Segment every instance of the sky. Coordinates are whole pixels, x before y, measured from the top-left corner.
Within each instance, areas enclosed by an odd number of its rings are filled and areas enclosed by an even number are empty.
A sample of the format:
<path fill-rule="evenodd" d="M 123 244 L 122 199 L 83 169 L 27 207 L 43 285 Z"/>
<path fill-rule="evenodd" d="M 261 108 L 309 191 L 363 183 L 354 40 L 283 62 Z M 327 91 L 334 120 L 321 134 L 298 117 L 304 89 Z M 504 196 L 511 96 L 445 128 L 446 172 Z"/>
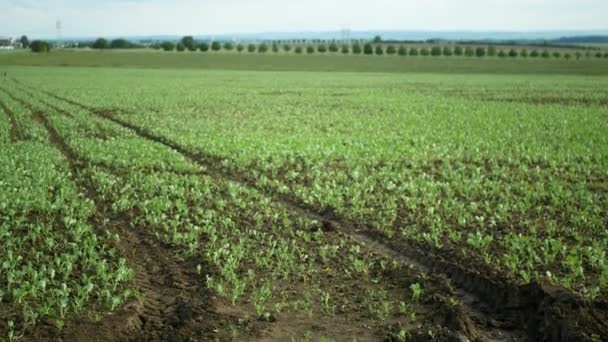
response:
<path fill-rule="evenodd" d="M 22 34 L 39 38 L 54 38 L 56 34 L 56 21 L 61 19 L 63 37 L 133 36 L 156 35 L 206 35 L 235 33 L 322 31 L 336 31 L 346 27 L 354 30 L 477 31 L 524 31 L 583 30 L 608 29 L 608 0 L 298 0 L 73 0 L 0 0 L 0 36 L 18 36 Z"/>

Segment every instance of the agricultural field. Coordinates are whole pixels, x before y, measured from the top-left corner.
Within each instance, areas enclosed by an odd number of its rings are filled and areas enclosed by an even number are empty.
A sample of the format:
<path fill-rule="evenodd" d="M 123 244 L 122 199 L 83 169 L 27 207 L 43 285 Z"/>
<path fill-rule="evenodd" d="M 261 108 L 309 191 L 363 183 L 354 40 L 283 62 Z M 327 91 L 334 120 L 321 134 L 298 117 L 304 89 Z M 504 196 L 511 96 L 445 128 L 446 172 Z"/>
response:
<path fill-rule="evenodd" d="M 69 52 L 47 57 L 31 56 L 21 64 L 44 64 L 48 66 L 4 66 L 7 76 L 0 83 L 0 279 L 0 336 L 8 340 L 120 340 L 449 341 L 603 341 L 608 335 L 608 61 L 553 61 L 533 75 L 535 62 L 517 61 L 524 71 L 489 73 L 490 64 L 426 64 L 408 74 L 395 62 L 353 73 L 366 57 L 350 57 L 341 72 L 318 70 L 316 55 L 309 66 L 295 56 L 284 59 L 285 69 L 264 71 L 163 68 L 154 53 L 147 68 L 56 67 Z M 109 55 L 120 60 L 139 53 Z"/>

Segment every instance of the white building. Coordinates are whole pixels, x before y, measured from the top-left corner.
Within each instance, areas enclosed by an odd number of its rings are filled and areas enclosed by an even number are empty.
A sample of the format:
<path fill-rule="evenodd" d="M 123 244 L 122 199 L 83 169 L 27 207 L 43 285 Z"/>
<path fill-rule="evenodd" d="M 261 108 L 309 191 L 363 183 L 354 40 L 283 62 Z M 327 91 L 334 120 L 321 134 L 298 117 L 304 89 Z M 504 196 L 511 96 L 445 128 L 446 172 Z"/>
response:
<path fill-rule="evenodd" d="M 0 37 L 0 50 L 14 50 L 15 48 L 19 48 L 21 47 L 21 43 L 17 40 L 16 40 L 11 37 Z"/>

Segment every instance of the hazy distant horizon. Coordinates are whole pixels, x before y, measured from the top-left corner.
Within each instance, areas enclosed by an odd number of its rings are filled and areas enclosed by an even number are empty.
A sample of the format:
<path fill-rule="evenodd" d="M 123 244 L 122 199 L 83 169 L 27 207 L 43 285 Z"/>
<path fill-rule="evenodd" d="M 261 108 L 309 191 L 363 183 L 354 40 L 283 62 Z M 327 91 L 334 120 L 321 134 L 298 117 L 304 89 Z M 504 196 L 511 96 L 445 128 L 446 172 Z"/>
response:
<path fill-rule="evenodd" d="M 34 37 L 47 38 L 56 38 L 56 21 L 61 20 L 63 37 L 100 37 L 175 35 L 240 35 L 285 32 L 335 32 L 347 27 L 354 31 L 464 32 L 516 32 L 521 33 L 595 31 L 608 31 L 605 15 L 608 11 L 608 0 L 580 0 L 575 3 L 570 0 L 431 0 L 422 3 L 404 0 L 309 0 L 305 2 L 290 3 L 280 0 L 205 0 L 100 0 L 95 2 L 72 0 L 5 0 L 0 3 L 0 12 L 3 16 L 0 26 L 0 36 L 17 36 L 23 34 Z"/>
<path fill-rule="evenodd" d="M 490 30 L 486 31 L 466 30 L 378 30 L 350 31 L 349 38 L 354 39 L 363 39 L 370 38 L 376 35 L 381 35 L 383 39 L 396 40 L 420 40 L 435 39 L 458 40 L 550 40 L 564 37 L 585 36 L 608 36 L 608 29 L 598 29 L 596 30 L 558 30 L 536 31 L 506 31 Z M 180 38 L 184 35 L 191 35 L 198 39 L 214 39 L 229 40 L 233 39 L 250 40 L 306 39 L 340 39 L 344 37 L 341 29 L 332 31 L 299 31 L 287 32 L 279 31 L 257 32 L 232 32 L 215 34 L 203 33 L 171 34 L 155 34 L 133 35 L 124 34 L 112 35 L 70 36 L 63 36 L 62 39 L 71 41 L 82 40 L 93 40 L 100 37 L 111 39 L 120 38 L 135 40 L 151 39 L 156 40 Z M 40 39 L 55 40 L 57 36 L 29 36 L 30 39 Z M 0 37 L 7 36 L 0 33 Z"/>

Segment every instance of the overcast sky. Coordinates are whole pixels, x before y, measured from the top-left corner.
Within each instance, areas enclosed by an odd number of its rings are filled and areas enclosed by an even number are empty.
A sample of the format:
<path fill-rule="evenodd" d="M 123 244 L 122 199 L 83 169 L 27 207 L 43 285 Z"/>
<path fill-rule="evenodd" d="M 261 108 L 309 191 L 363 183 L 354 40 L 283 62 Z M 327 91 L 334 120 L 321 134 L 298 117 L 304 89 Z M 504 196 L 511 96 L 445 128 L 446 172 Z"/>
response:
<path fill-rule="evenodd" d="M 334 31 L 346 26 L 354 30 L 422 30 L 523 31 L 608 29 L 608 0 L 301 0 L 297 1 L 281 0 L 0 0 L 0 36 L 13 36 L 25 34 L 35 37 L 55 37 L 55 23 L 60 17 L 63 27 L 63 35 L 67 37 L 175 34 L 208 34 L 284 31 Z"/>

